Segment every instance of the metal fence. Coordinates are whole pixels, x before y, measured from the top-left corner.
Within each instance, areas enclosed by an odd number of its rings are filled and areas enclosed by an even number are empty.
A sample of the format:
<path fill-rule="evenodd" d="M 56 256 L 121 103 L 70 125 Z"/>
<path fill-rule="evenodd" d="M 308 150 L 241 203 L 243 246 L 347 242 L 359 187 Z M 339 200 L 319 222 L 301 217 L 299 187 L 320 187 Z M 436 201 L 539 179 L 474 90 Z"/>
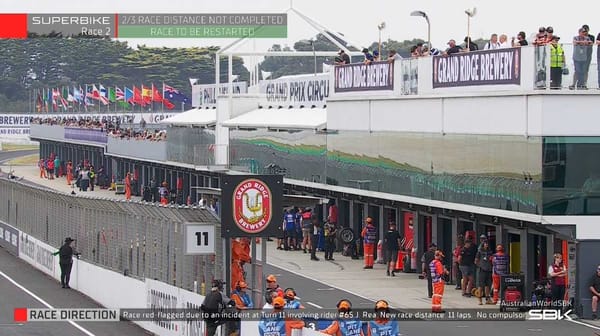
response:
<path fill-rule="evenodd" d="M 73 237 L 76 241 L 75 247 L 85 260 L 136 278 L 150 278 L 193 291 L 198 291 L 213 279 L 223 277 L 223 249 L 220 237 L 220 224 L 216 216 L 210 210 L 194 207 L 164 206 L 141 202 L 132 202 L 65 194 L 36 185 L 30 185 L 25 181 L 7 180 L 0 177 L 0 220 L 5 222 L 53 246 L 57 247 L 61 245 L 65 237 Z M 184 256 L 184 222 L 213 224 L 217 227 L 215 245 L 217 254 L 213 256 Z"/>

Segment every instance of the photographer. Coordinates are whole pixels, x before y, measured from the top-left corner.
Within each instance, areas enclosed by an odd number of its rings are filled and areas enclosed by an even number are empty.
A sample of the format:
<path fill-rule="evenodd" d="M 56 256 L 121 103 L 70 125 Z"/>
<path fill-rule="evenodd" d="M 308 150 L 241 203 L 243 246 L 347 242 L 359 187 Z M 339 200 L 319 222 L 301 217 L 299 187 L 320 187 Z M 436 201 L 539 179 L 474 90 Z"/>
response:
<path fill-rule="evenodd" d="M 64 243 L 57 252 L 53 253 L 54 256 L 59 255 L 59 263 L 61 271 L 61 282 L 62 288 L 69 289 L 70 274 L 72 269 L 73 259 L 74 254 L 79 260 L 80 253 L 76 252 L 71 246 L 71 242 L 76 241 L 70 237 L 66 237 Z"/>
<path fill-rule="evenodd" d="M 227 307 L 235 306 L 235 302 L 226 296 L 223 292 L 223 286 L 225 283 L 220 280 L 213 280 L 211 292 L 207 294 L 204 301 L 201 306 L 202 311 L 210 316 L 204 319 L 206 326 L 207 336 L 214 336 L 218 326 L 223 324 L 227 321 L 219 316 Z"/>

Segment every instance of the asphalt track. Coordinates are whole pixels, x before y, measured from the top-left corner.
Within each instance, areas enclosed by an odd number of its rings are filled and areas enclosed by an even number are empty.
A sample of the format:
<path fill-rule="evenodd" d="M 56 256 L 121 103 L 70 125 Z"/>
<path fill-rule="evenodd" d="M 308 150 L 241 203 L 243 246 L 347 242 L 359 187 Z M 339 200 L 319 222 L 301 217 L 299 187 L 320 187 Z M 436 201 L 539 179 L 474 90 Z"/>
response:
<path fill-rule="evenodd" d="M 13 319 L 15 308 L 69 308 L 102 308 L 96 302 L 74 290 L 62 289 L 58 282 L 0 248 L 0 336 L 40 336 L 44 335 L 53 336 L 116 336 L 127 335 L 136 336 L 149 335 L 144 330 L 129 322 L 78 322 L 74 323 L 62 322 L 28 322 L 21 324 L 15 323 Z"/>

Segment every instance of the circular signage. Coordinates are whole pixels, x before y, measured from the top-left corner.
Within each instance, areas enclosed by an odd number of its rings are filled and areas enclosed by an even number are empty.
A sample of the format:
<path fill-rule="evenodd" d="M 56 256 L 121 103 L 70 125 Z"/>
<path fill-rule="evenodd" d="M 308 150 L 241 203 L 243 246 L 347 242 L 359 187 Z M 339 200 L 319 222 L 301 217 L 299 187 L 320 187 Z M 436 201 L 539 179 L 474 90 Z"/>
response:
<path fill-rule="evenodd" d="M 237 226 L 243 231 L 250 234 L 257 234 L 266 229 L 272 218 L 272 193 L 269 187 L 263 181 L 256 179 L 247 179 L 238 184 L 233 193 L 233 219 Z"/>

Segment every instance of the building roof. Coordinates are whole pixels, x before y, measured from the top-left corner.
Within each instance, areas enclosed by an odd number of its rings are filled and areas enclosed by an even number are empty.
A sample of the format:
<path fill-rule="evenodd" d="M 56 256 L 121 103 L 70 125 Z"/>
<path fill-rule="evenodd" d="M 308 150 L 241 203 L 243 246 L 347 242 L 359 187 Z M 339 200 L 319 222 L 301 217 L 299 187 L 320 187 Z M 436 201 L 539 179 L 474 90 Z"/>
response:
<path fill-rule="evenodd" d="M 216 122 L 216 109 L 207 109 L 195 108 L 175 115 L 162 121 L 163 124 L 169 124 L 179 126 L 203 126 L 214 125 Z"/>
<path fill-rule="evenodd" d="M 325 129 L 327 118 L 326 108 L 259 108 L 223 122 L 221 126 L 233 128 L 258 128 L 281 129 Z"/>

